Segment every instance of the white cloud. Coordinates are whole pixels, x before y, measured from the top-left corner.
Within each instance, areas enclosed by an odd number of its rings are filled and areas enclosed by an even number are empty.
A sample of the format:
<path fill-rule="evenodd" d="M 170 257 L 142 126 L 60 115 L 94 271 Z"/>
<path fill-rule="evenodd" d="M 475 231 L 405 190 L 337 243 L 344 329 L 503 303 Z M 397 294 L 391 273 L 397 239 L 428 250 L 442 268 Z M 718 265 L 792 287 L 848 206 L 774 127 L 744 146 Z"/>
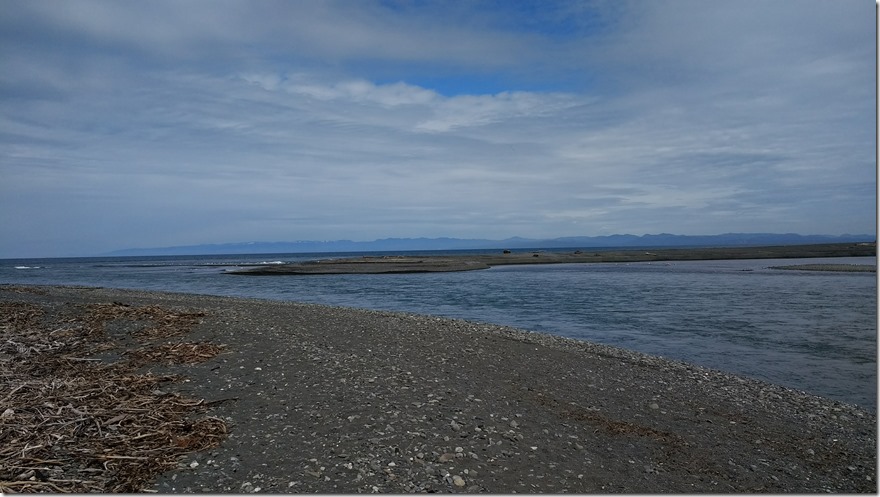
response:
<path fill-rule="evenodd" d="M 282 87 L 286 91 L 322 100 L 343 100 L 353 103 L 377 104 L 382 106 L 391 107 L 403 105 L 425 105 L 437 100 L 439 96 L 436 92 L 401 82 L 379 85 L 363 79 L 354 79 L 328 84 L 324 84 L 292 81 Z"/>
<path fill-rule="evenodd" d="M 569 34 L 557 34 L 544 23 L 568 24 L 574 3 L 555 4 L 535 21 L 511 10 L 498 14 L 465 4 L 433 4 L 390 10 L 378 3 L 239 3 L 9 2 L 0 17 L 0 55 L 6 69 L 0 77 L 0 225 L 8 235 L 0 244 L 0 254 L 17 255 L 55 239 L 61 253 L 97 252 L 121 247 L 235 241 L 246 239 L 367 239 L 391 236 L 558 236 L 615 232 L 709 233 L 731 231 L 871 232 L 875 223 L 872 46 L 862 44 L 873 28 L 850 29 L 864 9 L 846 1 L 840 10 L 821 2 L 790 15 L 789 3 L 732 4 L 667 2 L 589 4 L 603 13 L 600 27 L 584 16 L 571 22 Z M 430 81 L 452 85 L 442 91 Z"/>

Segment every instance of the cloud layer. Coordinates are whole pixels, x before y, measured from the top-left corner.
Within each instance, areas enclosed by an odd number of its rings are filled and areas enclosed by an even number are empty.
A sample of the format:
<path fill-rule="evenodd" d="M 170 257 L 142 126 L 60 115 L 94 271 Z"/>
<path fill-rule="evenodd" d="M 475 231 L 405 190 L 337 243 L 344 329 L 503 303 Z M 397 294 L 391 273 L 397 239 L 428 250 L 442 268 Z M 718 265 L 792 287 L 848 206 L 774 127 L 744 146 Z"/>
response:
<path fill-rule="evenodd" d="M 666 0 L 659 2 L 205 2 L 11 1 L 0 11 L 0 99 L 0 228 L 0 257 L 86 255 L 120 248 L 238 241 L 442 236 L 495 238 L 648 233 L 710 234 L 728 232 L 875 233 L 874 7 L 861 1 L 733 2 Z"/>

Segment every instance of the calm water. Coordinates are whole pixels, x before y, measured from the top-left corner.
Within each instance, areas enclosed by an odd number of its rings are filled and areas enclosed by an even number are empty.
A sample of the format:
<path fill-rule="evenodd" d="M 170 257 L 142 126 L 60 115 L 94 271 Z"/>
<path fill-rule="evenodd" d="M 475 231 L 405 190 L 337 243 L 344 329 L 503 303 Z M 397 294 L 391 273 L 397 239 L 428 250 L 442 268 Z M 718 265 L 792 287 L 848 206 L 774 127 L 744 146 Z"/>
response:
<path fill-rule="evenodd" d="M 821 262 L 875 264 L 876 258 L 856 258 L 672 262 L 668 263 L 571 264 L 496 267 L 488 270 L 456 273 L 250 277 L 223 274 L 235 264 L 286 262 L 334 256 L 288 255 L 0 260 L 0 283 L 88 285 L 287 300 L 438 315 L 488 322 L 618 346 L 757 378 L 877 410 L 877 281 L 875 273 L 840 273 L 769 270 L 767 266 Z"/>

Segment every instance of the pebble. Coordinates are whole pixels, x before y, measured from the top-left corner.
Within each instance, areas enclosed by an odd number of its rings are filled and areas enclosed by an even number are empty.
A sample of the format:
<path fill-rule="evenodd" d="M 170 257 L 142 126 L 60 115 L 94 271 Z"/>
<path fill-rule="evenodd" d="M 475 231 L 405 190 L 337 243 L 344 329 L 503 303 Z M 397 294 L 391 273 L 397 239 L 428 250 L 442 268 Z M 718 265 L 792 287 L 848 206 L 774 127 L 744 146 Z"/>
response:
<path fill-rule="evenodd" d="M 363 415 L 335 411 L 333 396 L 337 391 L 328 391 L 328 380 L 322 383 L 317 375 L 302 380 L 302 386 L 313 398 L 292 400 L 282 406 L 285 410 L 284 419 L 289 415 L 292 419 L 319 417 L 311 413 L 325 413 L 320 422 L 308 421 L 308 430 L 315 430 L 306 441 L 313 449 L 326 453 L 314 453 L 328 462 L 325 469 L 314 459 L 306 467 L 292 468 L 294 472 L 303 472 L 302 476 L 285 474 L 281 465 L 274 465 L 284 479 L 270 480 L 253 475 L 252 454 L 245 445 L 239 457 L 250 464 L 242 469 L 238 457 L 228 457 L 228 452 L 218 451 L 210 455 L 229 471 L 217 483 L 223 485 L 227 492 L 249 494 L 262 490 L 256 484 L 267 484 L 267 491 L 276 491 L 286 486 L 287 491 L 328 493 L 368 492 L 416 493 L 444 491 L 497 493 L 498 489 L 550 493 L 554 490 L 571 491 L 598 491 L 599 485 L 617 484 L 602 477 L 613 476 L 612 467 L 616 467 L 617 461 L 624 463 L 629 460 L 633 466 L 630 480 L 620 477 L 629 484 L 642 483 L 638 488 L 648 488 L 658 473 L 664 476 L 664 484 L 676 483 L 681 476 L 681 469 L 671 465 L 667 467 L 639 464 L 627 457 L 632 457 L 636 449 L 623 445 L 609 447 L 607 455 L 601 448 L 605 443 L 605 433 L 600 431 L 599 437 L 586 436 L 580 423 L 573 423 L 567 419 L 550 431 L 543 419 L 532 411 L 519 415 L 508 414 L 509 410 L 520 402 L 518 398 L 493 398 L 494 405 L 501 412 L 491 413 L 485 408 L 478 410 L 476 404 L 457 406 L 452 400 L 427 404 L 411 401 L 415 399 L 431 401 L 436 396 L 419 390 L 419 383 L 407 383 L 393 370 L 385 376 L 369 379 L 383 387 L 400 389 L 403 401 L 385 405 L 387 392 L 377 388 L 381 395 L 368 397 L 370 409 L 357 411 Z M 758 462 L 745 459 L 746 477 L 732 471 L 723 477 L 730 479 L 728 490 L 743 481 L 778 480 L 768 474 L 748 474 L 748 470 L 759 471 Z M 850 480 L 862 482 L 876 479 L 874 472 L 863 470 L 862 461 L 837 462 L 838 468 L 851 473 Z M 344 355 L 332 351 L 314 356 L 324 362 L 331 358 L 346 362 L 346 366 L 364 366 L 356 354 Z M 203 463 L 191 460 L 182 464 L 198 471 L 181 473 L 184 478 L 205 477 L 202 473 L 214 466 L 212 459 Z M 272 427 L 272 437 L 279 438 L 277 445 L 284 443 L 279 437 L 289 434 L 299 436 L 299 425 L 289 427 L 280 424 Z M 652 399 L 641 406 L 660 412 L 659 400 L 663 400 L 668 408 L 678 405 L 679 398 L 671 395 L 660 399 Z M 800 456 L 822 454 L 826 449 L 825 445 L 811 448 L 792 444 L 792 453 Z M 231 434 L 227 447 L 232 448 L 235 442 L 244 446 L 249 432 L 238 430 Z M 789 470 L 782 465 L 787 473 L 778 472 L 778 477 L 787 485 L 801 474 L 800 469 Z M 598 409 L 560 404 L 558 409 L 579 413 Z M 353 375 L 350 383 L 355 390 L 363 387 L 366 377 Z M 15 415 L 13 409 L 0 408 L 0 422 Z M 423 382 L 443 385 L 444 378 L 425 377 Z M 814 415 L 817 427 L 808 429 L 822 430 L 824 419 Z M 515 432 L 522 426 L 518 419 L 531 420 L 521 434 Z M 827 488 L 832 491 L 840 489 L 829 483 L 822 486 L 814 485 L 808 488 Z M 693 487 L 704 491 L 710 482 L 702 480 Z M 628 410 L 627 415 L 653 417 L 642 410 L 642 414 Z M 590 469 L 590 481 L 584 481 L 585 475 L 578 469 Z M 455 446 L 453 441 L 462 441 L 470 446 L 464 448 Z M 419 410 L 400 408 L 411 404 L 419 404 Z M 257 482 L 240 482 L 246 474 Z M 585 406 L 593 397 L 578 398 Z M 668 420 L 675 429 L 678 418 Z M 458 471 L 460 475 L 449 475 L 450 470 Z M 539 449 L 546 459 L 538 459 Z M 583 444 L 590 445 L 592 449 L 587 452 Z M 291 476 L 303 481 L 288 481 Z M 169 479 L 174 482 L 178 475 L 172 475 Z M 518 478 L 521 489 L 514 487 Z M 236 483 L 241 484 L 240 490 L 233 487 Z M 370 426 L 354 422 L 362 420 Z M 774 440 L 769 435 L 765 443 Z M 555 461 L 559 463 L 558 471 L 554 466 Z M 622 488 L 609 486 L 602 489 Z M 267 365 L 266 371 L 275 369 Z M 476 466 L 479 472 L 469 469 Z M 838 411 L 840 419 L 846 418 Z M 748 445 L 746 437 L 742 445 Z M 263 442 L 259 435 L 258 445 Z M 561 396 L 559 400 L 569 400 Z M 350 450 L 350 455 L 343 450 Z"/>

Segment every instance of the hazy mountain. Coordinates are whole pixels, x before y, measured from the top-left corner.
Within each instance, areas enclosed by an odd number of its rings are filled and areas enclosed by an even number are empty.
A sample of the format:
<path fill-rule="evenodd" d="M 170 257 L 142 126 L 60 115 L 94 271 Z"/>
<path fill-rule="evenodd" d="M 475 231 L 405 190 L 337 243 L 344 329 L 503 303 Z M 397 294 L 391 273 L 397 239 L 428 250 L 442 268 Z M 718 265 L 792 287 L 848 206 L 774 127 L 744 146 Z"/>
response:
<path fill-rule="evenodd" d="M 759 233 L 733 233 L 697 236 L 660 233 L 641 235 L 618 234 L 605 236 L 584 236 L 547 239 L 531 239 L 516 237 L 501 240 L 442 238 L 389 238 L 362 242 L 347 240 L 279 242 L 252 242 L 196 245 L 155 248 L 137 248 L 118 250 L 103 255 L 111 256 L 192 255 L 282 253 L 398 251 L 433 250 L 505 249 L 597 248 L 686 247 L 711 246 L 715 247 L 781 245 L 857 242 L 875 242 L 875 235 L 843 235 L 839 236 Z"/>

